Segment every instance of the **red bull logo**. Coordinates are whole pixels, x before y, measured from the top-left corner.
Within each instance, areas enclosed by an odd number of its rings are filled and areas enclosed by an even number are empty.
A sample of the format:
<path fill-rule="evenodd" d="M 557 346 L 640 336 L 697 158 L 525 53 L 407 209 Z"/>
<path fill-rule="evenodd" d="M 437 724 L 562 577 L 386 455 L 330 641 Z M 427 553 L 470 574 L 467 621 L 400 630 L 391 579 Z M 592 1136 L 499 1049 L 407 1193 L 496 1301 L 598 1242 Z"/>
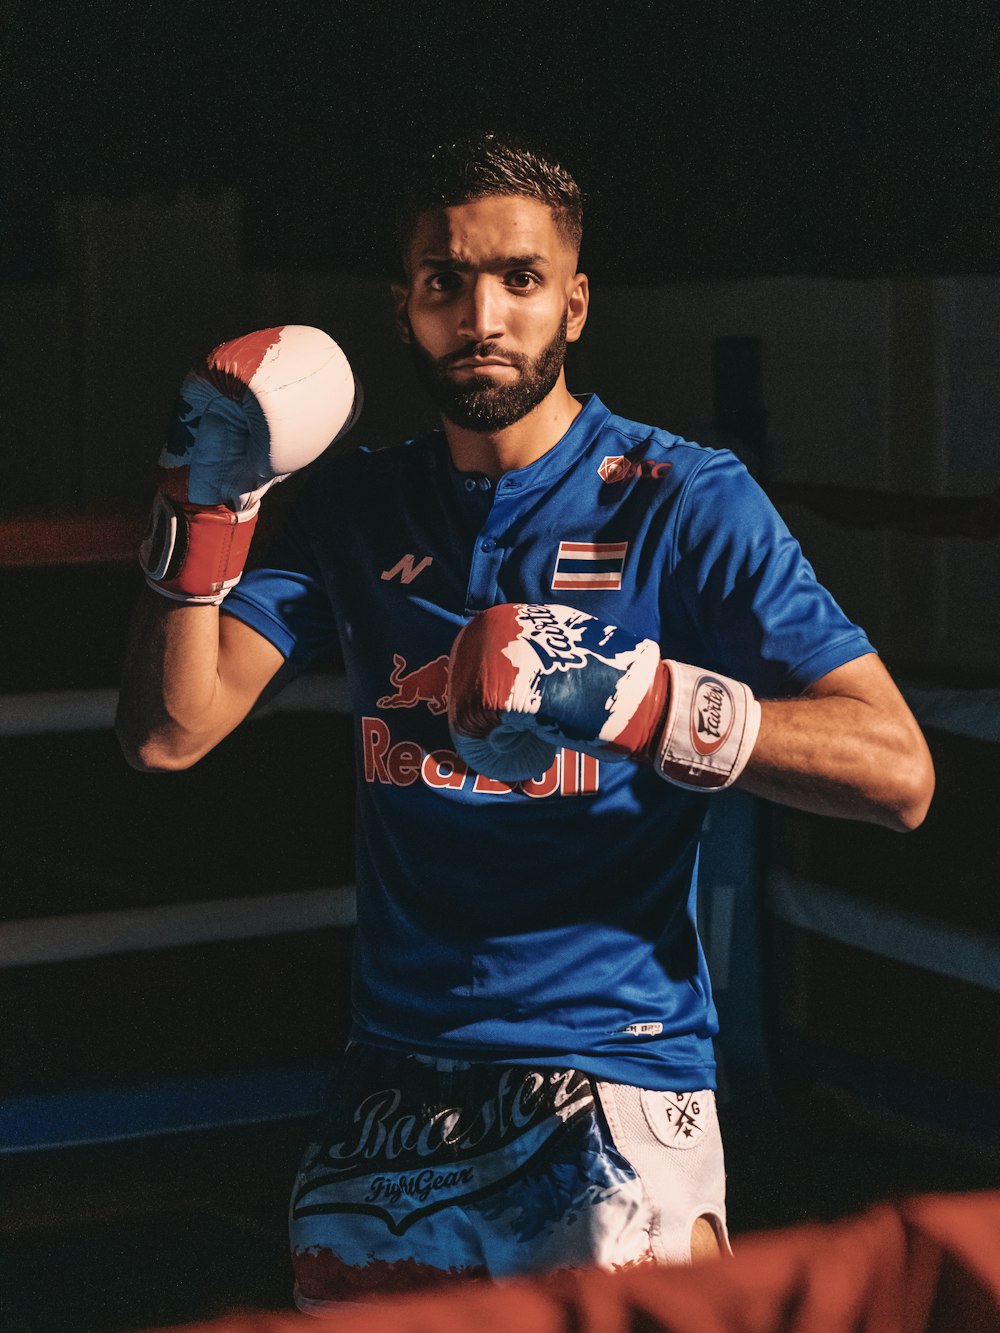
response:
<path fill-rule="evenodd" d="M 560 750 L 549 769 L 540 778 L 511 784 L 489 778 L 475 772 L 450 748 L 426 749 L 416 741 L 394 739 L 387 723 L 379 717 L 363 717 L 362 722 L 364 777 L 368 783 L 404 787 L 419 782 L 433 790 L 470 791 L 478 795 L 508 795 L 517 791 L 534 798 L 597 793 L 599 786 L 599 761 L 592 756 L 565 749 Z"/>
<path fill-rule="evenodd" d="M 382 696 L 377 701 L 378 708 L 412 708 L 424 702 L 435 715 L 446 712 L 449 662 L 448 655 L 442 655 L 430 662 L 407 672 L 407 660 L 394 652 L 393 657 L 394 666 L 389 678 L 395 693 Z"/>
<path fill-rule="evenodd" d="M 596 793 L 599 788 L 599 760 L 566 748 L 559 751 L 551 767 L 538 779 L 510 784 L 474 773 L 452 748 L 427 749 L 415 740 L 395 740 L 386 721 L 378 717 L 362 717 L 364 776 L 367 783 L 408 786 L 418 782 L 435 790 L 465 790 L 482 795 L 505 795 L 517 792 L 536 798 L 558 795 L 567 796 Z M 394 692 L 381 696 L 375 703 L 379 709 L 414 708 L 423 704 L 437 717 L 447 711 L 449 658 L 446 654 L 409 671 L 406 658 L 395 652 L 389 680 Z"/>

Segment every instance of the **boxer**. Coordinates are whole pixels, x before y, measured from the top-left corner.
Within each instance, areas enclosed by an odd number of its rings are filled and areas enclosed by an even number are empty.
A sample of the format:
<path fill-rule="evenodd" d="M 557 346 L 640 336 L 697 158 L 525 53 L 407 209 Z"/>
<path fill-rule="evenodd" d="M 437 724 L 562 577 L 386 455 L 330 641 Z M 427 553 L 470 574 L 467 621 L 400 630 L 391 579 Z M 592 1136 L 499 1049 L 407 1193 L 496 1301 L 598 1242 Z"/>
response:
<path fill-rule="evenodd" d="M 170 465 L 143 559 L 151 586 L 138 615 L 121 695 L 119 733 L 128 760 L 143 770 L 187 768 L 239 724 L 260 697 L 329 652 L 340 653 L 354 709 L 358 789 L 357 924 L 351 1041 L 333 1075 L 330 1100 L 294 1184 L 290 1220 L 297 1303 L 311 1312 L 366 1294 L 473 1276 L 492 1277 L 570 1266 L 679 1261 L 727 1250 L 724 1164 L 714 1099 L 716 1010 L 696 924 L 698 845 L 708 805 L 730 786 L 803 809 L 906 831 L 922 821 L 934 776 L 922 735 L 866 635 L 824 589 L 780 518 L 735 457 L 612 411 L 597 395 L 570 392 L 563 359 L 586 325 L 590 284 L 579 266 L 581 193 L 565 166 L 532 146 L 484 133 L 437 149 L 400 205 L 396 327 L 440 416 L 439 428 L 387 450 L 354 449 L 313 470 L 267 558 L 236 582 L 243 537 L 221 536 L 226 553 L 203 558 L 197 514 L 231 533 L 266 481 L 307 459 L 351 417 L 352 379 L 339 361 L 326 393 L 297 399 L 322 357 L 322 335 L 297 336 L 281 364 L 236 356 L 235 391 L 215 400 L 218 420 L 190 431 L 203 397 L 188 395 Z M 256 376 L 286 374 L 273 395 Z M 650 337 L 638 321 L 622 340 Z M 320 1003 L 302 1021 L 324 1024 Z"/>

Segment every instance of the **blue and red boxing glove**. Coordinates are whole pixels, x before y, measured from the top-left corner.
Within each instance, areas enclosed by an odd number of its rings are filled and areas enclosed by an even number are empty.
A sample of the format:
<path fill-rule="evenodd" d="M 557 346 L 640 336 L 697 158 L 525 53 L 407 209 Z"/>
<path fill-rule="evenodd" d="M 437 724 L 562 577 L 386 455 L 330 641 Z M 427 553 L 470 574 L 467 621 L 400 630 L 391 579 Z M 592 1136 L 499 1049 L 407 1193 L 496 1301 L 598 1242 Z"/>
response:
<path fill-rule="evenodd" d="M 162 596 L 185 603 L 219 603 L 241 578 L 263 494 L 276 483 L 312 461 L 352 426 L 360 409 L 360 390 L 343 350 L 323 331 L 310 326 L 284 325 L 255 332 L 219 345 L 184 379 L 158 467 L 158 487 L 139 557 L 149 585 Z"/>
<path fill-rule="evenodd" d="M 488 777 L 509 782 L 540 777 L 563 746 L 607 760 L 633 759 L 652 763 L 661 777 L 683 787 L 708 792 L 730 786 L 743 770 L 757 738 L 761 707 L 746 684 L 694 666 L 661 658 L 658 644 L 586 613 L 561 605 L 505 604 L 488 609 L 463 628 L 453 644 L 449 669 L 449 724 L 458 754 L 474 769 Z"/>

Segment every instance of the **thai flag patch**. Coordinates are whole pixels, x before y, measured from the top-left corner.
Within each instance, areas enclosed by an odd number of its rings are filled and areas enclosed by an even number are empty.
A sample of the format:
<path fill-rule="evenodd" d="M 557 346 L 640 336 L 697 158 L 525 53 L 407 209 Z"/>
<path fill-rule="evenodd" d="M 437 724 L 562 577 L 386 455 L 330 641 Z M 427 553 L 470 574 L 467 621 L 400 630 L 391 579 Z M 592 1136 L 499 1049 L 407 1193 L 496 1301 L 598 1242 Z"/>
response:
<path fill-rule="evenodd" d="M 551 586 L 552 590 L 621 590 L 622 576 L 629 542 L 613 543 L 597 543 L 560 541 Z"/>

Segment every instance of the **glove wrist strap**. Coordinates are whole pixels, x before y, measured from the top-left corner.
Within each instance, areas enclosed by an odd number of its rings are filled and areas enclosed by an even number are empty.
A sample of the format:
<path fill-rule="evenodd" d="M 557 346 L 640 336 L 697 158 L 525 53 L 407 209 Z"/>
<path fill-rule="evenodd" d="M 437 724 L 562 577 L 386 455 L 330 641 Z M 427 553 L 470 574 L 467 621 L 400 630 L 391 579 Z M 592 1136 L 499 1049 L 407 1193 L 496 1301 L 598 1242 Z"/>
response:
<path fill-rule="evenodd" d="M 244 510 L 235 511 L 224 505 L 196 505 L 175 500 L 160 491 L 155 497 L 147 531 L 139 550 L 139 560 L 150 588 L 176 602 L 218 604 L 239 581 L 246 562 L 259 510 L 259 502 Z"/>
<path fill-rule="evenodd" d="M 757 738 L 761 715 L 760 704 L 745 683 L 684 663 L 664 660 L 670 675 L 670 694 L 665 724 L 655 747 L 655 766 L 660 776 L 680 787 L 705 792 L 721 790 L 733 784 L 746 766 Z"/>

